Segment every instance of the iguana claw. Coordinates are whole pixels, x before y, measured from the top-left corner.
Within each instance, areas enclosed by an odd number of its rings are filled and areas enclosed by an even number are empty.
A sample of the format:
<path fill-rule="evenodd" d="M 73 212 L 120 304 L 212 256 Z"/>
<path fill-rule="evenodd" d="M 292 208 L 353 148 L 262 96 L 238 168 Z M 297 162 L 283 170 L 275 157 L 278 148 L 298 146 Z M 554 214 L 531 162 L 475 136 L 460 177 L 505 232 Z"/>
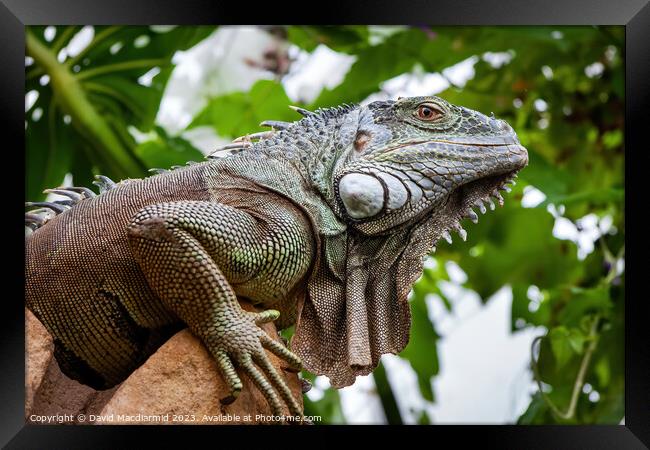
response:
<path fill-rule="evenodd" d="M 229 395 L 219 400 L 223 404 L 229 404 L 236 400 L 240 393 L 243 385 L 235 368 L 237 364 L 258 388 L 269 404 L 274 415 L 283 416 L 282 399 L 292 415 L 302 416 L 302 412 L 285 381 L 269 359 L 265 349 L 270 351 L 288 363 L 292 371 L 299 371 L 301 367 L 300 359 L 278 342 L 270 338 L 259 326 L 277 319 L 281 313 L 275 310 L 268 310 L 260 313 L 245 313 L 240 318 L 237 325 L 228 329 L 225 334 L 208 339 L 209 347 L 212 342 L 216 349 L 212 349 L 222 374 L 229 387 Z"/>
<path fill-rule="evenodd" d="M 301 390 L 303 394 L 304 394 L 310 391 L 312 388 L 313 387 L 311 383 L 308 379 L 301 378 L 300 380 L 301 382 Z"/>

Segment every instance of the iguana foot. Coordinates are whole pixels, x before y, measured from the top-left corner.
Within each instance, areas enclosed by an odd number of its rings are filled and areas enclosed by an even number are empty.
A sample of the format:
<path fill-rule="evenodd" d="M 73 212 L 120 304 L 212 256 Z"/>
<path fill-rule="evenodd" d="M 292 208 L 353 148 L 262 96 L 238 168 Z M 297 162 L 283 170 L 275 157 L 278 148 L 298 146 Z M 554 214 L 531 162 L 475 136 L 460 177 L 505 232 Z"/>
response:
<path fill-rule="evenodd" d="M 207 334 L 204 338 L 208 347 L 215 357 L 222 374 L 229 387 L 230 394 L 219 401 L 223 404 L 230 404 L 237 398 L 243 386 L 235 366 L 239 366 L 249 377 L 262 393 L 269 404 L 273 414 L 279 416 L 283 415 L 282 398 L 292 415 L 302 416 L 302 411 L 298 403 L 294 398 L 287 384 L 268 358 L 265 349 L 270 351 L 289 364 L 289 370 L 298 372 L 301 368 L 301 362 L 299 358 L 280 343 L 269 337 L 259 325 L 276 320 L 279 316 L 279 312 L 275 310 L 269 310 L 259 313 L 242 311 L 235 321 L 231 316 L 226 325 L 217 324 L 209 328 Z"/>

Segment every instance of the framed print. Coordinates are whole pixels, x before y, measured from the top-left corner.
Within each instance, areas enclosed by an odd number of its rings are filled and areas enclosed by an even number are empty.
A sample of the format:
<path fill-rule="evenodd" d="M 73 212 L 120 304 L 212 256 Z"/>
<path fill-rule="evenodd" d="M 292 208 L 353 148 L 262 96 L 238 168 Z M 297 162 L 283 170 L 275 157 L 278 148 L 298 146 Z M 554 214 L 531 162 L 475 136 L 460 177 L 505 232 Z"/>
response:
<path fill-rule="evenodd" d="M 8 183 L 7 235 L 17 256 L 9 260 L 5 283 L 15 289 L 4 304 L 3 441 L 8 448 L 132 446 L 137 439 L 180 442 L 217 430 L 241 434 L 244 425 L 288 425 L 299 437 L 331 430 L 342 437 L 372 424 L 377 432 L 442 433 L 451 439 L 499 442 L 499 448 L 648 448 L 647 306 L 641 285 L 646 237 L 643 226 L 649 8 L 647 2 L 386 2 L 321 5 L 313 18 L 296 12 L 305 8 L 260 9 L 225 3 L 3 1 L 3 115 L 7 138 L 5 169 L 21 181 Z M 23 233 L 15 220 L 23 207 Z"/>

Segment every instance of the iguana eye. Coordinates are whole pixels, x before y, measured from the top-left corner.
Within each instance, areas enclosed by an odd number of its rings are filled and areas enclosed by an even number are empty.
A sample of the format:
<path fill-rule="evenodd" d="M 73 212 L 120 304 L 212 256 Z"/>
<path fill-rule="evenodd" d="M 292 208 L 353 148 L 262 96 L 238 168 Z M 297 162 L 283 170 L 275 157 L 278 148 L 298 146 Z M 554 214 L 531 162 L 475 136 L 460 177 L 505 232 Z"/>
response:
<path fill-rule="evenodd" d="M 432 121 L 437 119 L 442 116 L 442 112 L 436 108 L 433 104 L 427 103 L 426 104 L 422 104 L 418 106 L 416 113 L 416 117 L 422 120 L 427 121 Z"/>

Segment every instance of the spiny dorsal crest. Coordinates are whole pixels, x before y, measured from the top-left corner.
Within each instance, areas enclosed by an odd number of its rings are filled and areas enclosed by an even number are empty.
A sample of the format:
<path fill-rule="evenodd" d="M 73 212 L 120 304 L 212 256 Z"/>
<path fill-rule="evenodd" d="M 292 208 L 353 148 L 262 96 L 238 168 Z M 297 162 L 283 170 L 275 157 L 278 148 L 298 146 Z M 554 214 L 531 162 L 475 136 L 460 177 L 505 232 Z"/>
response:
<path fill-rule="evenodd" d="M 302 119 L 292 122 L 270 120 L 264 121 L 259 126 L 270 127 L 271 131 L 263 131 L 242 136 L 235 139 L 230 143 L 216 149 L 205 158 L 210 159 L 217 159 L 240 153 L 243 151 L 252 149 L 256 143 L 264 141 L 273 141 L 281 132 L 286 131 L 293 143 L 298 146 L 305 145 L 309 135 L 323 135 L 331 120 L 340 118 L 358 106 L 353 104 L 343 104 L 339 106 L 327 108 L 320 108 L 313 112 L 297 106 L 289 107 L 301 115 Z M 78 203 L 88 198 L 92 198 L 98 195 L 87 187 L 72 187 L 48 188 L 43 192 L 67 197 L 66 199 L 40 202 L 26 202 L 25 205 L 28 210 L 25 214 L 25 226 L 34 231 L 42 226 L 54 217 L 63 213 Z M 116 183 L 108 177 L 101 175 L 97 175 L 93 183 L 99 187 L 99 195 L 115 187 Z M 168 169 L 152 168 L 148 171 L 155 175 L 178 169 L 186 166 L 175 165 Z M 186 165 L 197 164 L 193 161 L 188 161 Z"/>
<path fill-rule="evenodd" d="M 44 225 L 54 217 L 63 213 L 85 199 L 96 197 L 97 194 L 87 187 L 62 187 L 54 189 L 47 189 L 42 192 L 66 197 L 66 200 L 57 200 L 49 202 L 26 202 L 25 207 L 29 210 L 25 214 L 25 226 L 34 231 Z M 93 183 L 99 187 L 100 194 L 115 187 L 116 183 L 107 177 L 102 175 L 96 175 L 96 179 Z"/>
<path fill-rule="evenodd" d="M 260 123 L 260 127 L 271 127 L 272 131 L 259 132 L 239 137 L 235 139 L 230 143 L 216 149 L 206 157 L 209 159 L 220 158 L 236 154 L 253 148 L 256 142 L 267 141 L 272 144 L 274 138 L 279 137 L 278 133 L 285 131 L 289 132 L 294 131 L 305 132 L 307 137 L 310 134 L 322 134 L 332 119 L 338 119 L 359 106 L 352 104 L 343 104 L 335 107 L 325 108 L 320 108 L 313 112 L 300 107 L 289 105 L 290 108 L 303 116 L 300 120 L 292 122 L 270 120 L 266 120 Z M 302 133 L 297 133 L 290 136 L 299 144 L 298 140 L 302 138 Z"/>

